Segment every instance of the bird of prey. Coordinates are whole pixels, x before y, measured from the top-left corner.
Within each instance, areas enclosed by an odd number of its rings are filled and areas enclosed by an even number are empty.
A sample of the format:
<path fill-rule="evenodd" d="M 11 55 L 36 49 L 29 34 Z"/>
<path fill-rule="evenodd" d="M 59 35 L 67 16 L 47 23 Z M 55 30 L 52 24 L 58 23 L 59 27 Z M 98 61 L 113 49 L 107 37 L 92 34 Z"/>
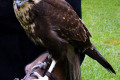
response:
<path fill-rule="evenodd" d="M 71 6 L 65 1 L 63 0 L 14 0 L 14 10 L 17 17 L 17 18 L 26 32 L 30 39 L 34 41 L 37 44 L 43 45 L 49 52 L 56 61 L 60 60 L 61 59 L 67 58 L 70 63 L 69 66 L 71 74 L 69 75 L 71 76 L 70 80 L 80 80 L 79 64 L 78 55 L 79 53 L 86 54 L 92 58 L 98 61 L 102 66 L 108 70 L 113 71 L 111 72 L 115 73 L 114 69 L 112 67 L 104 58 L 98 51 L 92 43 L 91 44 L 90 38 L 92 37 L 90 33 L 83 22 L 78 16 Z"/>

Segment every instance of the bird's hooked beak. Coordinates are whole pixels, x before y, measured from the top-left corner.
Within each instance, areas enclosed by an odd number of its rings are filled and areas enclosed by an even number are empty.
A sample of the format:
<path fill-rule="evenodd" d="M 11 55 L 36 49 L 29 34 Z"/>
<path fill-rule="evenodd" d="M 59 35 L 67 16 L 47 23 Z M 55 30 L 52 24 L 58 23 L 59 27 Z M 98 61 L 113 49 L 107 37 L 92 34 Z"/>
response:
<path fill-rule="evenodd" d="M 20 9 L 20 8 L 24 3 L 28 1 L 29 0 L 14 0 L 16 3 L 17 8 Z"/>

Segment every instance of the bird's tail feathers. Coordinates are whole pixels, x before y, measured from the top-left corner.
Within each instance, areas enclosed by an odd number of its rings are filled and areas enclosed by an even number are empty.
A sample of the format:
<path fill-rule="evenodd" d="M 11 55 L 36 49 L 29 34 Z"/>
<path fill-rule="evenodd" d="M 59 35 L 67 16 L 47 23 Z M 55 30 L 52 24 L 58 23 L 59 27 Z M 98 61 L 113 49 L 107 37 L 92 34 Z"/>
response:
<path fill-rule="evenodd" d="M 86 54 L 90 57 L 98 62 L 105 68 L 109 71 L 113 72 L 115 75 L 116 73 L 112 67 L 107 61 L 99 52 L 93 44 L 92 43 L 92 48 L 89 48 L 84 51 L 84 54 Z"/>
<path fill-rule="evenodd" d="M 75 58 L 71 60 L 75 60 L 74 61 L 72 61 L 76 63 L 71 63 L 68 59 L 68 69 L 69 67 L 68 71 L 69 76 L 68 74 L 69 77 L 68 80 L 81 80 L 81 76 L 80 67 L 78 55 L 76 54 Z"/>

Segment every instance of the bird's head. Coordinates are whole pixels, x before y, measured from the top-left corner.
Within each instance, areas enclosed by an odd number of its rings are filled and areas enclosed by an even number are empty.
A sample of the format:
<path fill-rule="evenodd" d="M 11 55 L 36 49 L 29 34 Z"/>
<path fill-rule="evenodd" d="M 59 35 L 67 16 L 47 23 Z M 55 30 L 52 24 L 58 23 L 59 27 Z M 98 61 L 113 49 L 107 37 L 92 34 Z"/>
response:
<path fill-rule="evenodd" d="M 22 8 L 24 8 L 29 5 L 34 3 L 33 2 L 32 0 L 14 0 L 14 4 L 16 4 L 18 10 Z"/>
<path fill-rule="evenodd" d="M 31 22 L 31 18 L 29 13 L 31 9 L 32 9 L 34 5 L 39 3 L 39 2 L 43 0 L 14 0 L 13 4 L 14 10 L 15 13 L 17 18 L 21 24 L 22 25 L 29 24 Z"/>
<path fill-rule="evenodd" d="M 27 8 L 34 4 L 36 4 L 40 2 L 42 0 L 14 0 L 14 6 L 15 4 L 18 10 L 21 9 Z"/>

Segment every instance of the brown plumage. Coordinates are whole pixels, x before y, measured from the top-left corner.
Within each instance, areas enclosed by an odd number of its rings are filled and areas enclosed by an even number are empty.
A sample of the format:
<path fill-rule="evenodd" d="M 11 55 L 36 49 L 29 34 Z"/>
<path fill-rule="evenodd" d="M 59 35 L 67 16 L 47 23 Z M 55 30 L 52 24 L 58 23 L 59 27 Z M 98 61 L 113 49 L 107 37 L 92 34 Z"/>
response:
<path fill-rule="evenodd" d="M 57 60 L 67 58 L 70 63 L 68 64 L 70 65 L 69 67 L 72 71 L 70 72 L 73 72 L 72 77 L 75 75 L 77 76 L 69 80 L 80 80 L 80 74 L 79 69 L 78 71 L 79 66 L 78 55 L 77 57 L 78 49 L 81 53 L 86 54 L 96 60 L 100 63 L 107 69 L 111 70 L 114 74 L 115 72 L 111 66 L 99 53 L 92 43 L 91 44 L 89 37 L 90 39 L 91 35 L 85 25 L 82 21 L 77 15 L 75 11 L 73 9 L 68 3 L 63 0 L 24 0 L 20 2 L 17 2 L 20 0 L 15 0 L 14 3 L 14 9 L 17 17 L 21 24 L 25 30 L 28 36 L 36 43 L 42 44 L 43 46 L 47 48 L 49 52 L 55 60 Z M 104 65 L 102 64 L 104 61 Z M 75 51 L 76 49 L 77 51 Z M 79 75 L 77 75 L 78 73 Z M 96 57 L 98 58 L 95 58 Z"/>

